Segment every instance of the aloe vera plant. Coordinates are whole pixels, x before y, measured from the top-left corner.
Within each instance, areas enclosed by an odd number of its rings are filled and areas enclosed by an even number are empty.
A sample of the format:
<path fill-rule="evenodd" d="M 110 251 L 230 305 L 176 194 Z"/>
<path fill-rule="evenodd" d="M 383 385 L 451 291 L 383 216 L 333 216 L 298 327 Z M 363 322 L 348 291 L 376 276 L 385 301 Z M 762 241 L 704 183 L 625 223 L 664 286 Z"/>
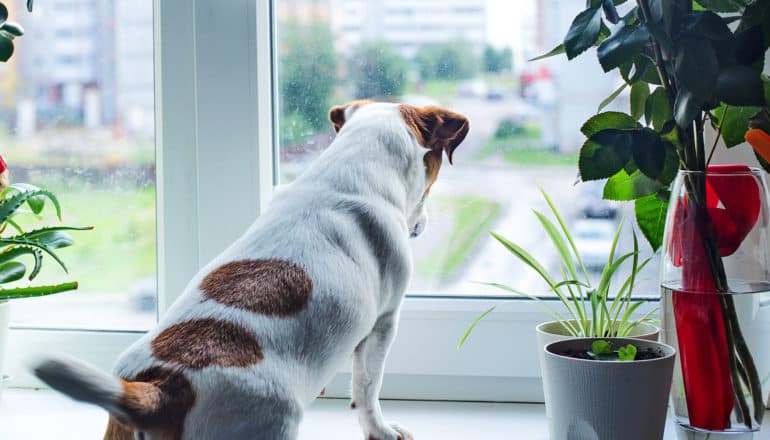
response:
<path fill-rule="evenodd" d="M 539 212 L 533 211 L 560 256 L 558 276 L 551 274 L 544 265 L 522 247 L 494 232 L 490 234 L 515 257 L 537 273 L 556 296 L 563 307 L 563 312 L 558 310 L 545 301 L 529 293 L 498 283 L 483 283 L 535 301 L 550 317 L 559 322 L 570 335 L 578 337 L 626 337 L 638 324 L 658 322 L 653 318 L 657 308 L 635 319 L 634 314 L 644 301 L 633 301 L 632 297 L 637 275 L 649 263 L 650 257 L 640 262 L 638 236 L 633 231 L 633 250 L 616 258 L 616 249 L 623 226 L 623 222 L 619 225 L 611 244 L 608 261 L 597 284 L 593 285 L 578 249 L 564 219 L 546 192 L 541 189 L 542 194 L 552 213 L 554 220 Z M 611 295 L 613 277 L 622 266 L 631 263 L 629 275 L 617 290 Z M 470 324 L 459 343 L 458 348 L 462 346 L 478 323 L 493 311 L 492 306 Z"/>
<path fill-rule="evenodd" d="M 61 222 L 61 207 L 57 198 L 51 191 L 27 184 L 19 183 L 4 189 L 0 195 L 0 301 L 21 298 L 44 296 L 76 289 L 79 284 L 75 281 L 54 284 L 21 286 L 17 284 L 10 287 L 2 287 L 20 280 L 26 276 L 30 282 L 34 281 L 40 272 L 45 259 L 53 259 L 66 274 L 68 269 L 56 250 L 73 245 L 74 241 L 67 231 L 80 231 L 93 229 L 89 227 L 76 227 L 60 225 L 52 226 L 44 226 L 34 229 L 24 228 L 28 222 L 21 221 L 21 216 L 32 216 L 43 221 L 43 212 L 47 205 L 51 205 L 59 222 Z M 27 266 L 31 262 L 31 269 Z"/>

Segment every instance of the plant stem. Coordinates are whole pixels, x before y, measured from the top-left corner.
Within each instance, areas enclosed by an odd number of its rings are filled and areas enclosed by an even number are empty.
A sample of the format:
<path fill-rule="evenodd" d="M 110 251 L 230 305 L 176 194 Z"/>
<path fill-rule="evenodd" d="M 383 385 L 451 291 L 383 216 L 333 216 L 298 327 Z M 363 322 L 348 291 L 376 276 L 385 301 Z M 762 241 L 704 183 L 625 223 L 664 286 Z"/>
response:
<path fill-rule="evenodd" d="M 706 166 L 708 166 L 710 163 L 721 136 L 722 128 L 727 112 L 729 109 L 729 105 L 725 105 L 725 108 L 723 112 L 722 117 L 719 122 L 716 135 L 707 160 Z M 708 111 L 709 118 L 712 118 L 714 116 Z"/>

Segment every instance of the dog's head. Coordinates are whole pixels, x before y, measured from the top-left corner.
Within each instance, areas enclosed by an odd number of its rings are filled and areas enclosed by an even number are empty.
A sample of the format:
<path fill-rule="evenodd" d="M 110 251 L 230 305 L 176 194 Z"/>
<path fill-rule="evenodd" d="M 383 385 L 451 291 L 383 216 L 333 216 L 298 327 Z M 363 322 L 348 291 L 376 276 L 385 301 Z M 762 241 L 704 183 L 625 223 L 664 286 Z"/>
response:
<path fill-rule="evenodd" d="M 469 130 L 469 123 L 466 117 L 458 113 L 436 106 L 419 107 L 406 104 L 392 104 L 376 103 L 367 99 L 333 107 L 330 111 L 329 118 L 338 134 L 356 115 L 376 112 L 384 117 L 396 117 L 398 128 L 405 128 L 408 135 L 411 150 L 421 159 L 418 165 L 425 169 L 415 184 L 415 200 L 410 207 L 407 219 L 411 237 L 415 237 L 422 233 L 427 223 L 427 214 L 425 208 L 425 201 L 437 177 L 445 154 L 450 164 L 453 164 L 453 154 L 465 138 Z"/>

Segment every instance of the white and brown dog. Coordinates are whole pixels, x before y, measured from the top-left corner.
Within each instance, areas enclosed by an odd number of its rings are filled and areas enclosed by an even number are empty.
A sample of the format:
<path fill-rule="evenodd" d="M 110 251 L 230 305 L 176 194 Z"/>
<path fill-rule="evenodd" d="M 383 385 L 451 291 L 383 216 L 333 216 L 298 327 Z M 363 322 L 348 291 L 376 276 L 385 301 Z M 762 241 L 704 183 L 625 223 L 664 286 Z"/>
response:
<path fill-rule="evenodd" d="M 330 118 L 338 135 L 329 148 L 275 200 L 242 237 L 198 273 L 155 328 L 125 352 L 119 359 L 113 376 L 69 358 L 49 358 L 35 367 L 36 375 L 52 387 L 76 399 L 99 405 L 111 414 L 105 439 L 240 439 L 295 440 L 302 413 L 349 357 L 353 357 L 352 401 L 367 440 L 405 440 L 413 438 L 404 427 L 384 422 L 378 399 L 386 356 L 396 331 L 400 307 L 411 272 L 412 260 L 408 239 L 421 233 L 427 220 L 424 203 L 446 153 L 449 160 L 470 129 L 465 116 L 440 108 L 360 101 L 331 109 Z"/>

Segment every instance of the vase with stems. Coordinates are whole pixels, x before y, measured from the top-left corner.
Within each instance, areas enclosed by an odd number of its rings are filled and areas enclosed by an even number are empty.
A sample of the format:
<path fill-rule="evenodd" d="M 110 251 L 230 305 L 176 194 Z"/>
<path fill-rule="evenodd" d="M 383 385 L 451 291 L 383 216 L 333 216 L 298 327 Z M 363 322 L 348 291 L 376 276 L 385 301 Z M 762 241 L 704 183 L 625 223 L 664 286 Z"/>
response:
<path fill-rule="evenodd" d="M 680 171 L 673 185 L 663 244 L 661 273 L 663 338 L 665 342 L 677 348 L 679 353 L 672 389 L 672 408 L 677 421 L 682 427 L 696 431 L 747 432 L 758 430 L 765 410 L 762 388 L 752 351 L 758 341 L 752 341 L 749 334 L 754 327 L 761 294 L 770 292 L 770 238 L 766 185 L 763 172 L 744 165 L 707 166 L 706 171 Z"/>

